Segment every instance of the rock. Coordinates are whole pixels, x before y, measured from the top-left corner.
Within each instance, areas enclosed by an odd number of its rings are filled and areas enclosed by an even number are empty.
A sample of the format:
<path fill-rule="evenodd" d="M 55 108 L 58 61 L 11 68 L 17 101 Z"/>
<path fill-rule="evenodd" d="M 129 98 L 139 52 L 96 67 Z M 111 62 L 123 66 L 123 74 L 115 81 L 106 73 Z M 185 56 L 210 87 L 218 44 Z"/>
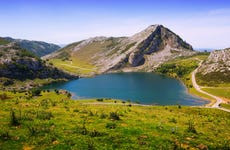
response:
<path fill-rule="evenodd" d="M 129 64 L 131 64 L 132 67 L 138 66 L 142 63 L 141 62 L 145 61 L 144 60 L 143 54 L 138 51 L 134 51 L 136 52 L 132 52 L 129 56 L 129 62 L 128 60 Z"/>

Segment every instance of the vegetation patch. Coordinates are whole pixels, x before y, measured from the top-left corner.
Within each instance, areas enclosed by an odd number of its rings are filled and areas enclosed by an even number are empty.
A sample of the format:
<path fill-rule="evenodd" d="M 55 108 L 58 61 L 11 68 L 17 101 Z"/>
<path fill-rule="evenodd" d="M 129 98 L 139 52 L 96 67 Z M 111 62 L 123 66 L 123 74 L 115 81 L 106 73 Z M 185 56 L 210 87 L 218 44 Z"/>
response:
<path fill-rule="evenodd" d="M 201 89 L 211 94 L 221 97 L 228 99 L 230 99 L 230 87 L 210 87 L 206 88 L 203 88 Z"/>
<path fill-rule="evenodd" d="M 66 95 L 61 92 L 57 93 L 53 91 L 43 91 L 37 96 L 32 97 L 26 92 L 6 92 L 0 91 L 1 95 L 6 94 L 8 98 L 4 101 L 0 101 L 0 145 L 1 149 L 21 149 L 25 148 L 42 149 L 197 149 L 205 147 L 208 149 L 230 149 L 229 139 L 230 135 L 229 123 L 230 113 L 215 109 L 190 107 L 184 106 L 182 108 L 178 106 L 135 106 L 129 107 L 125 105 L 121 105 L 122 101 L 115 100 L 118 105 L 114 105 L 114 100 L 102 101 L 100 106 L 92 103 L 98 103 L 97 99 L 76 101 L 72 100 Z M 108 103 L 112 103 L 110 106 Z"/>
<path fill-rule="evenodd" d="M 202 73 L 197 73 L 197 76 L 196 74 L 198 84 L 204 86 L 218 86 L 222 84 L 225 84 L 230 83 L 230 77 L 229 79 L 230 73 L 229 71 L 226 72 L 212 72 L 205 75 L 201 74 Z"/>

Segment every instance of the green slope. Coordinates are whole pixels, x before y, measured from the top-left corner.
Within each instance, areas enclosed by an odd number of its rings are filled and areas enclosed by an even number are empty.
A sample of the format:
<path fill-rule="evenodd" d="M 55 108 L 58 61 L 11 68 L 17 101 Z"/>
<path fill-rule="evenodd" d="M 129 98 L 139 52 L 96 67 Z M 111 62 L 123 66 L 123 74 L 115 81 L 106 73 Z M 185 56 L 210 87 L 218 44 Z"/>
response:
<path fill-rule="evenodd" d="M 229 139 L 230 135 L 229 121 L 230 113 L 215 109 L 201 108 L 178 106 L 140 106 L 126 105 L 117 100 L 105 100 L 101 100 L 107 103 L 113 103 L 102 105 L 104 103 L 95 100 L 75 101 L 71 100 L 65 95 L 54 93 L 56 92 L 42 92 L 40 96 L 32 97 L 27 93 L 0 93 L 1 100 L 0 101 L 0 145 L 1 149 L 89 149 L 179 149 L 230 149 Z M 92 102 L 100 103 L 100 105 L 92 104 Z"/>

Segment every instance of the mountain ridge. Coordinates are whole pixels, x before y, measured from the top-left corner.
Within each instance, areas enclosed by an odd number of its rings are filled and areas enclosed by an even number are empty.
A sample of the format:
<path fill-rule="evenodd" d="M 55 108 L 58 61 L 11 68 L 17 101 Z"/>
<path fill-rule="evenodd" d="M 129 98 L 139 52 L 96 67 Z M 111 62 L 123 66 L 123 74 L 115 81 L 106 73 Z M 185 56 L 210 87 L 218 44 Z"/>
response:
<path fill-rule="evenodd" d="M 17 44 L 15 42 L 11 42 L 7 43 L 7 42 L 1 39 L 0 40 L 1 44 L 0 45 L 0 86 L 1 84 L 5 85 L 1 88 L 5 88 L 5 86 L 12 85 L 14 84 L 14 81 L 19 82 L 25 82 L 25 83 L 29 80 L 34 81 L 32 80 L 39 79 L 46 81 L 47 83 L 51 81 L 62 80 L 67 80 L 75 78 L 77 78 L 77 76 L 68 74 L 63 71 L 58 69 L 45 61 L 42 60 L 31 52 L 27 50 L 22 48 Z M 22 88 L 30 88 L 30 86 L 26 87 L 19 87 Z"/>
<path fill-rule="evenodd" d="M 193 49 L 191 45 L 184 41 L 177 35 L 162 25 L 151 25 L 142 31 L 137 33 L 130 37 L 96 37 L 87 39 L 79 42 L 73 43 L 55 52 L 43 57 L 43 59 L 47 59 L 52 60 L 61 59 L 69 61 L 69 65 L 73 67 L 78 64 L 83 62 L 94 67 L 97 71 L 96 73 L 112 72 L 117 71 L 137 71 L 144 70 L 148 72 L 152 71 L 160 64 L 171 59 L 174 59 L 180 56 L 185 56 L 192 55 L 196 53 Z M 59 65 L 55 65 L 58 67 L 61 63 Z"/>
<path fill-rule="evenodd" d="M 16 43 L 21 47 L 29 51 L 30 51 L 36 55 L 36 56 L 41 57 L 51 53 L 61 48 L 60 46 L 52 43 L 49 43 L 42 41 L 29 40 L 23 39 L 16 39 L 9 37 L 4 37 L 4 39 L 9 41 L 10 42 L 14 42 Z"/>

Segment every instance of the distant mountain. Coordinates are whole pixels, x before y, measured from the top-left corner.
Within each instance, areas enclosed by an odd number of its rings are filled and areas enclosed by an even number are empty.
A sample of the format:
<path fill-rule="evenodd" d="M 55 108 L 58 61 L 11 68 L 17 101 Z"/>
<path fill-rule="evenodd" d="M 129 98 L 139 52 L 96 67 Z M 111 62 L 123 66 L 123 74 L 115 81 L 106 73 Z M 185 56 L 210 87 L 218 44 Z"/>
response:
<path fill-rule="evenodd" d="M 216 49 L 213 48 L 193 48 L 196 50 L 202 52 L 210 52 Z"/>
<path fill-rule="evenodd" d="M 32 52 L 33 53 L 37 56 L 41 57 L 51 53 L 61 48 L 60 46 L 53 44 L 40 41 L 34 41 L 18 39 L 14 39 L 10 37 L 7 37 L 3 38 L 11 42 L 15 42 L 21 47 Z"/>
<path fill-rule="evenodd" d="M 70 61 L 69 67 L 71 64 L 73 70 L 75 64 L 77 68 L 82 68 L 81 64 L 86 64 L 95 67 L 98 73 L 118 71 L 152 71 L 158 66 L 164 62 L 170 60 L 174 59 L 181 56 L 185 56 L 192 55 L 196 53 L 190 45 L 184 41 L 177 35 L 168 29 L 161 25 L 151 25 L 146 29 L 141 32 L 134 35 L 130 37 L 117 37 L 119 38 L 111 37 L 97 37 L 74 43 L 71 44 L 55 52 L 43 57 L 43 59 L 56 60 L 56 62 L 61 62 L 57 60 L 61 60 L 65 63 L 67 63 L 63 61 Z M 60 63 L 55 66 L 60 67 Z"/>
<path fill-rule="evenodd" d="M 31 52 L 27 50 L 22 48 L 14 42 L 10 42 L 2 38 L 0 38 L 0 77 L 5 77 L 5 78 L 22 80 L 39 78 L 42 79 L 46 79 L 50 78 L 57 79 L 62 78 L 69 79 L 73 77 L 73 76 L 67 74 L 62 71 L 59 70 L 51 65 L 47 64 L 47 63 L 36 56 Z"/>
<path fill-rule="evenodd" d="M 208 85 L 206 84 L 212 85 L 226 83 L 230 83 L 230 48 L 227 48 L 223 50 L 218 50 L 212 51 L 210 55 L 206 61 L 204 61 L 204 62 L 199 69 L 197 75 L 201 80 L 200 80 L 199 84 L 204 85 Z"/>

